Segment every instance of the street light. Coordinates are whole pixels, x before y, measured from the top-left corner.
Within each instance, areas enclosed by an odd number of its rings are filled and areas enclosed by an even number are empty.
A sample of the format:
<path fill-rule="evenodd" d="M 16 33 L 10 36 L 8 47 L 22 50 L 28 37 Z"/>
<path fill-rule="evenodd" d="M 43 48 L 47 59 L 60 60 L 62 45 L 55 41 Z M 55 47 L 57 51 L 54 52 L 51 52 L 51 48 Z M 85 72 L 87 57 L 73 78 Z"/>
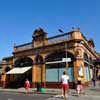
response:
<path fill-rule="evenodd" d="M 65 41 L 65 52 L 66 52 L 66 58 L 65 58 L 65 62 L 66 62 L 66 69 L 68 69 L 68 61 L 67 61 L 67 42 Z M 58 29 L 59 32 L 64 33 L 64 31 L 60 29 Z M 67 38 L 67 37 L 66 38 Z M 67 39 L 66 39 L 67 40 Z M 67 70 L 66 71 L 67 71 Z"/>

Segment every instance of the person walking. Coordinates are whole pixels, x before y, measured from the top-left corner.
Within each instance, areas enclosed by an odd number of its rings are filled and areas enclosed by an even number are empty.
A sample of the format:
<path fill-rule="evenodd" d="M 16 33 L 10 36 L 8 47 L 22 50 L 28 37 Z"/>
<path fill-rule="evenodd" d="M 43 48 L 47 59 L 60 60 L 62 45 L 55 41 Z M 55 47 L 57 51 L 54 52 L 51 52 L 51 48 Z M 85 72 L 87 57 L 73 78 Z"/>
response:
<path fill-rule="evenodd" d="M 25 89 L 25 90 L 26 95 L 29 91 L 30 87 L 30 83 L 28 79 L 27 78 L 24 85 Z"/>
<path fill-rule="evenodd" d="M 3 73 L 1 77 L 1 83 L 3 88 L 7 87 L 6 86 L 6 74 Z"/>
<path fill-rule="evenodd" d="M 77 90 L 78 95 L 79 97 L 80 93 L 82 90 L 83 89 L 81 76 L 79 76 L 77 82 Z"/>
<path fill-rule="evenodd" d="M 68 91 L 69 87 L 68 83 L 69 77 L 64 70 L 62 77 L 61 75 L 61 80 L 62 84 L 63 94 L 64 100 L 66 100 L 66 92 Z"/>
<path fill-rule="evenodd" d="M 94 77 L 92 78 L 93 84 L 93 86 L 96 87 L 96 78 Z"/>

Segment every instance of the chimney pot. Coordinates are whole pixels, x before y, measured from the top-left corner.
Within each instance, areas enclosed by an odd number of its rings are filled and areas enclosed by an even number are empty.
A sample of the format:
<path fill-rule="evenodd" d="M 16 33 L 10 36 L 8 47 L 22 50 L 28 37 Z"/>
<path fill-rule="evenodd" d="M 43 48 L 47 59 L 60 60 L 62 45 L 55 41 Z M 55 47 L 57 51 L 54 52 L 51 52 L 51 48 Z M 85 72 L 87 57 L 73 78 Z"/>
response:
<path fill-rule="evenodd" d="M 74 27 L 72 27 L 72 31 L 74 31 Z"/>
<path fill-rule="evenodd" d="M 78 27 L 78 32 L 80 32 L 80 27 Z"/>

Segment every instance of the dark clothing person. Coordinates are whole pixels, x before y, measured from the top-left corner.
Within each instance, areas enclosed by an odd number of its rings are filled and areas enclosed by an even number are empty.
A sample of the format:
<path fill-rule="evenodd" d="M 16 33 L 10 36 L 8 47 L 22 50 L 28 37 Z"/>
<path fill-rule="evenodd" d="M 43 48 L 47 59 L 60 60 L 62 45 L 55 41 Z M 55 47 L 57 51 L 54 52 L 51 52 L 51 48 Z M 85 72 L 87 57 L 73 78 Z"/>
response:
<path fill-rule="evenodd" d="M 77 83 L 77 85 L 81 85 L 81 80 L 78 80 Z"/>
<path fill-rule="evenodd" d="M 94 88 L 96 85 L 96 79 L 94 78 L 92 79 L 93 83 Z"/>

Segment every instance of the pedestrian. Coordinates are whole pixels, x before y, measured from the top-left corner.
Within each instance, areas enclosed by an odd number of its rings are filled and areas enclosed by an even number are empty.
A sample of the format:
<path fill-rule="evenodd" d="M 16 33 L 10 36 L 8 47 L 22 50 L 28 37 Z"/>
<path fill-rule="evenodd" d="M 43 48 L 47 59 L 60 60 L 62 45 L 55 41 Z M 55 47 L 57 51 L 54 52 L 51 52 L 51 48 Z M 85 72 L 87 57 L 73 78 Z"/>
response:
<path fill-rule="evenodd" d="M 3 73 L 1 79 L 1 83 L 3 88 L 7 87 L 6 86 L 6 74 Z"/>
<path fill-rule="evenodd" d="M 29 92 L 30 88 L 30 83 L 28 79 L 27 78 L 24 85 L 25 89 L 25 93 L 27 94 Z"/>
<path fill-rule="evenodd" d="M 68 83 L 69 77 L 64 70 L 62 77 L 61 75 L 61 77 L 62 87 L 64 100 L 66 100 L 66 92 L 68 91 L 69 87 Z"/>
<path fill-rule="evenodd" d="M 96 81 L 95 77 L 92 78 L 93 85 L 95 88 L 96 84 Z"/>
<path fill-rule="evenodd" d="M 80 93 L 82 90 L 83 89 L 81 76 L 78 76 L 77 83 L 77 92 L 78 95 L 79 97 Z"/>

